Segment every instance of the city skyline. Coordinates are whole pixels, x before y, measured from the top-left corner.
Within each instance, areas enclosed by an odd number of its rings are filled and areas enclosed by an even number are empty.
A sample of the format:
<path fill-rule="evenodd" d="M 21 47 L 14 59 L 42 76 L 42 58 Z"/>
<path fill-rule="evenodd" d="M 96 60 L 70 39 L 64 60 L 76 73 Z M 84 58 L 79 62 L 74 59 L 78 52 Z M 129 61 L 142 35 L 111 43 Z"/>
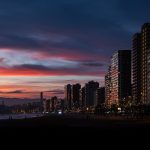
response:
<path fill-rule="evenodd" d="M 5 1 L 0 1 L 0 17 L 1 21 L 0 26 L 0 97 L 33 98 L 39 98 L 39 93 L 46 90 L 48 96 L 58 95 L 59 96 L 63 96 L 64 85 L 69 83 L 72 84 L 79 83 L 83 85 L 92 80 L 100 82 L 100 86 L 104 86 L 104 78 L 107 71 L 110 60 L 110 56 L 118 49 L 131 49 L 131 42 L 133 34 L 139 31 L 142 25 L 150 20 L 150 13 L 149 6 L 150 2 L 147 0 L 142 1 L 136 0 L 136 6 L 134 6 L 134 1 L 130 2 L 129 0 L 126 1 L 116 0 L 112 2 L 106 0 L 106 1 L 75 0 L 71 1 L 68 0 L 64 1 L 59 0 L 53 1 L 46 0 L 42 1 L 38 0 L 26 1 L 22 1 L 14 0 L 13 2 L 9 0 Z"/>

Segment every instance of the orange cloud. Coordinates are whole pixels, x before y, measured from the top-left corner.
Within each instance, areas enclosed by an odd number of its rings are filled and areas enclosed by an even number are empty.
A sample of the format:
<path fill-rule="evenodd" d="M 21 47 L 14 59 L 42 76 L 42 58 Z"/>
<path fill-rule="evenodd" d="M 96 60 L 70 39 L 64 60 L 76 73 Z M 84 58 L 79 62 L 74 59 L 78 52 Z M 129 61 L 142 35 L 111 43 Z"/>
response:
<path fill-rule="evenodd" d="M 85 70 L 84 68 L 52 68 L 44 67 L 43 65 L 43 69 L 41 65 L 39 68 L 38 64 L 36 67 L 36 64 L 34 69 L 34 66 L 30 67 L 30 65 L 26 66 L 21 65 L 23 66 L 18 66 L 6 68 L 4 67 L 0 67 L 0 76 L 56 76 L 63 75 L 61 76 L 74 75 L 78 75 L 82 76 L 85 75 L 98 76 L 102 76 L 106 73 L 103 71 L 99 71 L 98 69 L 96 70 L 87 70 L 89 69 Z"/>

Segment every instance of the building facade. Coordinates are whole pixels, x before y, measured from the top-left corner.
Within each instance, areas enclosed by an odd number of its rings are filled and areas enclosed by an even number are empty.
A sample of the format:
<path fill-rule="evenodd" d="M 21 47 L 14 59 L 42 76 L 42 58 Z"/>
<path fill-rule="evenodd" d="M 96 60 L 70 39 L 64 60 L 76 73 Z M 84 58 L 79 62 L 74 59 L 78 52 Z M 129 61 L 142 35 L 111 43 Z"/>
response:
<path fill-rule="evenodd" d="M 99 87 L 99 83 L 97 82 L 91 81 L 86 84 L 85 85 L 85 97 L 86 107 L 92 107 L 96 106 L 96 92 Z"/>
<path fill-rule="evenodd" d="M 119 100 L 119 55 L 118 51 L 114 53 L 111 59 L 111 78 L 110 93 L 110 102 L 111 106 L 113 104 L 118 104 Z"/>
<path fill-rule="evenodd" d="M 142 37 L 141 39 L 141 35 L 142 34 L 138 33 L 134 35 L 132 41 L 132 94 L 133 104 L 137 104 L 141 103 L 141 97 L 142 89 L 141 85 L 142 81 L 142 68 L 141 70 L 142 66 L 142 48 L 141 41 Z"/>
<path fill-rule="evenodd" d="M 74 107 L 79 107 L 80 105 L 80 93 L 81 85 L 77 83 L 77 84 L 72 85 L 71 96 L 71 97 L 73 104 Z"/>
<path fill-rule="evenodd" d="M 111 85 L 111 67 L 109 66 L 107 74 L 105 76 L 105 104 L 108 106 L 110 106 L 111 102 L 110 99 L 110 95 L 111 87 L 110 89 Z"/>
<path fill-rule="evenodd" d="M 146 104 L 150 103 L 150 64 L 149 60 L 150 56 L 149 57 L 150 53 L 150 23 L 145 23 L 142 27 L 141 36 L 142 34 L 142 56 L 141 54 L 142 60 L 142 78 L 141 76 L 142 80 L 142 90 L 141 94 L 142 98 L 142 103 Z"/>
<path fill-rule="evenodd" d="M 119 104 L 123 101 L 130 96 L 131 96 L 131 51 L 129 50 L 121 50 L 117 51 L 112 55 L 110 69 L 110 75 L 109 79 L 108 76 L 108 74 L 105 79 L 106 88 L 106 92 L 108 92 L 107 89 L 108 91 L 107 87 L 109 86 L 109 90 L 110 90 L 109 96 L 107 95 L 109 98 L 107 103 L 110 105 L 114 104 L 118 105 Z M 107 78 L 108 78 L 108 80 L 107 82 Z"/>
<path fill-rule="evenodd" d="M 72 99 L 71 95 L 72 91 L 72 85 L 69 84 L 65 86 L 65 100 L 67 108 L 70 109 L 72 108 Z"/>
<path fill-rule="evenodd" d="M 101 87 L 97 89 L 96 94 L 96 106 L 101 106 L 99 105 L 105 104 L 105 87 Z"/>
<path fill-rule="evenodd" d="M 80 91 L 80 105 L 82 108 L 85 107 L 85 87 L 82 87 Z"/>

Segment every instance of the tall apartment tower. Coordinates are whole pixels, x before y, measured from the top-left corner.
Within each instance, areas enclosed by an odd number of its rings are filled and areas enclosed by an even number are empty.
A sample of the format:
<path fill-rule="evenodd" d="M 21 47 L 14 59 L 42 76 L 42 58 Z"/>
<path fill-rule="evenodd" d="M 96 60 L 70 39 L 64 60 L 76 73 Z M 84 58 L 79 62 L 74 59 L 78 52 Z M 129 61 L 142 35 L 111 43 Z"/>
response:
<path fill-rule="evenodd" d="M 99 87 L 99 83 L 97 82 L 91 81 L 85 84 L 85 95 L 86 107 L 92 107 L 96 106 L 96 92 Z"/>
<path fill-rule="evenodd" d="M 42 104 L 44 100 L 43 92 L 41 92 L 40 95 L 40 100 Z"/>
<path fill-rule="evenodd" d="M 75 107 L 79 107 L 80 105 L 80 93 L 81 85 L 77 83 L 77 84 L 72 85 L 71 96 L 73 103 L 73 104 Z"/>
<path fill-rule="evenodd" d="M 109 106 L 111 105 L 110 96 L 110 92 L 111 88 L 110 90 L 111 84 L 111 67 L 109 66 L 107 74 L 105 76 L 105 103 L 108 107 Z"/>
<path fill-rule="evenodd" d="M 123 101 L 130 96 L 131 96 L 131 51 L 129 50 L 120 50 L 116 52 L 115 52 L 112 57 L 111 60 L 111 73 L 110 77 L 111 79 L 110 92 L 110 96 L 109 100 L 110 105 L 115 104 L 119 104 Z"/>
<path fill-rule="evenodd" d="M 71 95 L 72 91 L 71 93 L 72 87 L 73 86 L 69 84 L 65 86 L 65 97 L 67 108 L 70 109 L 72 108 L 72 102 Z"/>
<path fill-rule="evenodd" d="M 132 41 L 132 94 L 133 102 L 134 104 L 138 104 L 141 103 L 141 98 L 142 88 L 141 84 L 142 85 L 142 58 L 142 38 L 140 33 L 138 33 L 134 35 Z"/>
<path fill-rule="evenodd" d="M 80 90 L 80 105 L 82 108 L 85 107 L 85 87 L 82 87 Z"/>
<path fill-rule="evenodd" d="M 149 63 L 150 59 L 150 23 L 146 23 L 142 26 L 141 37 L 142 35 L 142 39 L 141 43 L 142 41 L 141 47 L 142 45 L 142 56 L 141 54 L 142 60 L 142 77 L 141 75 L 142 81 L 142 88 L 141 97 L 142 103 L 146 104 L 150 103 L 150 61 Z"/>

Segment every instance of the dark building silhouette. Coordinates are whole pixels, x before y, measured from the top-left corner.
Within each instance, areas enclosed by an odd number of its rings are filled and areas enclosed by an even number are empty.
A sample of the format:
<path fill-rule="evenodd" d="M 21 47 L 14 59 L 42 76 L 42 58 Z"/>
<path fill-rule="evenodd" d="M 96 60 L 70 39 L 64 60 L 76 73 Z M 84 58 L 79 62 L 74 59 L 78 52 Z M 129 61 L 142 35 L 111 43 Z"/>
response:
<path fill-rule="evenodd" d="M 50 112 L 51 111 L 50 107 L 51 101 L 50 99 L 46 100 L 44 102 L 44 112 Z"/>
<path fill-rule="evenodd" d="M 80 91 L 80 105 L 81 107 L 85 107 L 85 87 L 82 87 Z"/>
<path fill-rule="evenodd" d="M 6 108 L 5 103 L 3 99 L 1 102 L 0 100 L 0 114 L 8 113 L 7 112 L 7 106 Z"/>
<path fill-rule="evenodd" d="M 64 99 L 60 99 L 60 107 L 62 110 L 63 113 L 65 109 L 65 104 Z"/>
<path fill-rule="evenodd" d="M 71 95 L 72 91 L 71 93 L 72 89 L 72 85 L 69 84 L 65 86 L 65 99 L 68 110 L 69 109 L 73 108 L 72 107 L 72 100 Z"/>
<path fill-rule="evenodd" d="M 56 106 L 58 102 L 58 98 L 55 96 L 51 98 L 50 103 L 50 111 L 54 112 L 56 110 Z"/>
<path fill-rule="evenodd" d="M 142 38 L 140 33 L 138 33 L 133 36 L 132 45 L 132 93 L 133 103 L 136 104 L 140 103 L 141 101 L 142 85 L 141 87 L 142 77 L 142 44 L 141 46 L 142 42 Z"/>
<path fill-rule="evenodd" d="M 44 112 L 47 113 L 52 112 L 56 113 L 60 110 L 63 112 L 65 108 L 64 99 L 59 99 L 59 98 L 55 96 L 53 97 L 49 98 L 51 99 L 46 99 L 44 102 Z"/>
<path fill-rule="evenodd" d="M 150 23 L 145 23 L 142 27 L 141 35 L 142 41 L 142 56 L 141 54 L 142 58 L 142 77 L 141 75 L 142 81 L 142 90 L 141 95 L 142 103 L 146 103 L 144 104 L 150 103 Z"/>
<path fill-rule="evenodd" d="M 131 51 L 129 50 L 119 50 L 114 53 L 111 59 L 111 64 L 110 73 L 111 71 L 110 78 L 111 82 L 110 89 L 110 94 L 109 103 L 110 105 L 114 104 L 118 104 L 120 103 L 130 96 L 131 96 Z"/>
<path fill-rule="evenodd" d="M 72 84 L 71 97 L 73 104 L 73 106 L 78 107 L 79 107 L 80 103 L 80 93 L 81 85 L 79 84 L 74 84 L 73 86 Z"/>
<path fill-rule="evenodd" d="M 101 87 L 97 89 L 96 94 L 96 105 L 98 106 L 105 103 L 105 87 Z"/>
<path fill-rule="evenodd" d="M 86 107 L 89 107 L 96 106 L 96 91 L 99 87 L 99 83 L 97 82 L 92 81 L 88 82 L 85 86 L 85 95 Z"/>
<path fill-rule="evenodd" d="M 42 91 L 40 94 L 40 106 L 41 104 L 40 108 L 40 112 L 42 112 L 46 109 L 44 108 L 45 106 L 44 107 L 45 103 L 44 101 L 45 101 L 44 97 L 44 93 Z"/>
<path fill-rule="evenodd" d="M 43 92 L 41 92 L 40 95 L 40 99 L 43 104 L 44 97 L 43 96 Z"/>
<path fill-rule="evenodd" d="M 133 102 L 136 104 L 141 103 L 145 104 L 149 104 L 150 102 L 150 23 L 146 23 L 142 26 L 141 33 L 136 34 L 133 36 L 132 49 L 132 92 Z"/>

